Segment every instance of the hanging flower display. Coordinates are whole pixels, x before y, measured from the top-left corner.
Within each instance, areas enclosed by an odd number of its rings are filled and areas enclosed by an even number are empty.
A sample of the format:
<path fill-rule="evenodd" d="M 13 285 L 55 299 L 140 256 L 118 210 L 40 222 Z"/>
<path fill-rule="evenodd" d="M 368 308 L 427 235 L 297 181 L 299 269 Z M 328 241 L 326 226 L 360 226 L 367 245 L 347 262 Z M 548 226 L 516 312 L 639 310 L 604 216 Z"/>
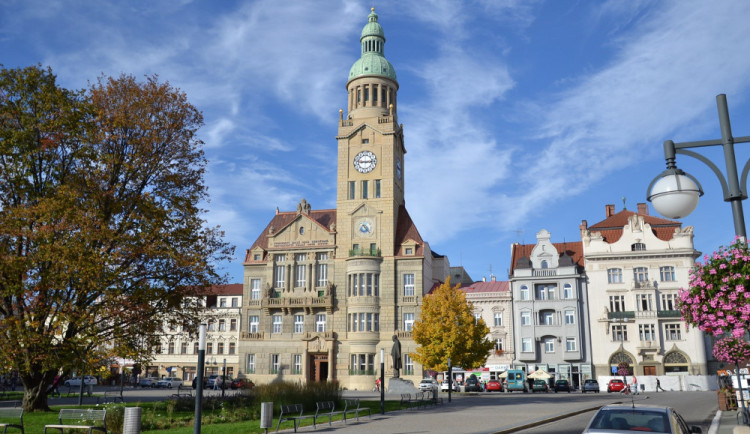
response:
<path fill-rule="evenodd" d="M 715 336 L 730 335 L 738 339 L 743 338 L 750 327 L 750 253 L 747 245 L 738 236 L 728 248 L 723 246 L 711 255 L 704 255 L 704 264 L 699 263 L 690 271 L 689 288 L 680 290 L 680 308 L 683 320 L 688 324 Z"/>
<path fill-rule="evenodd" d="M 619 362 L 617 371 L 618 375 L 626 376 L 631 374 L 631 371 L 629 363 L 625 362 Z"/>
<path fill-rule="evenodd" d="M 744 340 L 735 338 L 724 338 L 719 340 L 714 344 L 713 353 L 717 360 L 728 363 L 734 363 L 735 365 L 741 360 L 750 360 L 750 343 Z"/>

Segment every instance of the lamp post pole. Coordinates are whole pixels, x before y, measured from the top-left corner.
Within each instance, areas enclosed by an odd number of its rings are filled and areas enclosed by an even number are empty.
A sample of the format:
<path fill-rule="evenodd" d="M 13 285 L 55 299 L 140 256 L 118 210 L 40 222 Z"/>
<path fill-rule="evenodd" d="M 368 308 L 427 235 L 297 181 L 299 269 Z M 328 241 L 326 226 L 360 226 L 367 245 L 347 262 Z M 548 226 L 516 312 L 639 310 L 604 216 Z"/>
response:
<path fill-rule="evenodd" d="M 385 355 L 385 349 L 381 347 L 380 352 L 380 402 L 381 414 L 385 415 L 384 392 L 385 387 L 384 380 L 384 373 L 385 365 L 384 361 Z"/>
<path fill-rule="evenodd" d="M 451 396 L 453 385 L 452 371 L 451 360 L 450 358 L 447 359 L 448 367 L 448 386 L 449 384 L 448 391 L 448 401 L 450 404 L 451 400 Z"/>
<path fill-rule="evenodd" d="M 206 324 L 201 324 L 199 328 L 199 340 L 198 363 L 197 371 L 195 405 L 194 426 L 194 434 L 201 434 L 201 419 L 203 387 L 203 376 L 205 361 L 206 337 Z"/>
<path fill-rule="evenodd" d="M 697 205 L 698 197 L 702 196 L 703 192 L 697 179 L 677 168 L 676 163 L 676 154 L 688 155 L 704 163 L 715 173 L 722 187 L 724 200 L 731 203 L 735 232 L 746 243 L 747 237 L 742 201 L 747 198 L 747 178 L 750 171 L 750 158 L 745 164 L 739 179 L 734 144 L 750 142 L 750 136 L 732 137 L 726 94 L 718 94 L 716 98 L 720 126 L 722 135 L 721 139 L 676 143 L 670 140 L 664 141 L 664 154 L 668 168 L 653 180 L 647 189 L 647 200 L 651 201 L 659 213 L 671 218 L 681 218 L 691 213 Z M 706 157 L 686 149 L 722 145 L 726 171 L 726 179 L 718 167 Z M 750 418 L 744 402 L 739 366 L 737 366 L 737 377 L 744 425 L 750 425 Z"/>

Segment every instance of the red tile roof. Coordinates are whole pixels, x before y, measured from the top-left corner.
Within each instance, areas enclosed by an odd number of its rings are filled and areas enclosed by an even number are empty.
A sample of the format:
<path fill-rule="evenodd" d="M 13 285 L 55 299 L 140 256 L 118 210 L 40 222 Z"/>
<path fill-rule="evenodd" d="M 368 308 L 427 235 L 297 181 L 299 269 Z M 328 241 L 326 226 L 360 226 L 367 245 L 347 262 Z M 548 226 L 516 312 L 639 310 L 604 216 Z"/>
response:
<path fill-rule="evenodd" d="M 573 262 L 581 267 L 585 266 L 583 254 L 583 246 L 581 241 L 576 242 L 552 243 L 560 255 L 564 252 L 572 258 Z M 518 259 L 523 257 L 530 258 L 532 250 L 537 244 L 512 244 L 512 251 L 510 273 L 511 277 L 513 275 Z"/>
<path fill-rule="evenodd" d="M 473 283 L 470 285 L 461 288 L 459 289 L 467 293 L 476 293 L 499 292 L 507 292 L 510 290 L 509 281 L 479 281 Z"/>
<path fill-rule="evenodd" d="M 424 242 L 409 214 L 405 207 L 403 205 L 399 207 L 398 221 L 397 219 L 398 225 L 394 242 L 394 251 L 398 256 L 401 245 L 408 240 L 412 240 L 419 244 L 415 250 L 415 256 L 422 256 L 424 252 L 423 248 Z"/>
<path fill-rule="evenodd" d="M 296 212 L 281 212 L 276 214 L 253 244 L 246 254 L 245 262 L 250 262 L 251 256 L 250 251 L 258 246 L 264 250 L 268 250 L 268 244 L 269 228 L 274 227 L 274 233 L 278 233 L 294 221 L 300 214 Z M 326 230 L 330 231 L 331 224 L 336 222 L 336 209 L 330 209 L 328 210 L 311 210 L 309 214 L 302 214 L 300 215 L 309 218 Z"/>
<path fill-rule="evenodd" d="M 611 244 L 618 241 L 622 235 L 623 229 L 628 223 L 629 218 L 634 215 L 638 215 L 644 217 L 644 222 L 650 225 L 655 236 L 661 240 L 668 241 L 672 239 L 674 235 L 675 229 L 680 228 L 683 224 L 678 221 L 670 220 L 652 216 L 645 213 L 639 213 L 623 209 L 623 210 L 608 217 L 604 220 L 600 222 L 588 227 L 588 229 L 591 233 L 596 232 L 600 232 L 606 242 Z"/>
<path fill-rule="evenodd" d="M 215 285 L 209 288 L 207 292 L 211 295 L 219 295 L 228 296 L 243 295 L 243 284 L 234 283 L 236 284 Z"/>

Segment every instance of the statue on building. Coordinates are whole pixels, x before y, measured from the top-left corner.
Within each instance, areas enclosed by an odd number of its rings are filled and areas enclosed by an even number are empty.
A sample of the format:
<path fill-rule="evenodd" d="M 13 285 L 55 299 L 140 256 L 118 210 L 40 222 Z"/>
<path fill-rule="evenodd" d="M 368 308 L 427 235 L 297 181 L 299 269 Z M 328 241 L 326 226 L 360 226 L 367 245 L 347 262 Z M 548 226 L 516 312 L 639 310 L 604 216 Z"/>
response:
<path fill-rule="evenodd" d="M 297 206 L 297 214 L 304 214 L 309 215 L 309 214 L 311 210 L 311 204 L 307 203 L 306 199 L 302 198 L 300 202 Z"/>
<path fill-rule="evenodd" d="M 400 378 L 400 370 L 402 365 L 401 362 L 401 345 L 398 339 L 397 335 L 393 335 L 392 339 L 394 343 L 392 347 L 391 352 L 393 364 L 394 373 L 393 378 Z"/>

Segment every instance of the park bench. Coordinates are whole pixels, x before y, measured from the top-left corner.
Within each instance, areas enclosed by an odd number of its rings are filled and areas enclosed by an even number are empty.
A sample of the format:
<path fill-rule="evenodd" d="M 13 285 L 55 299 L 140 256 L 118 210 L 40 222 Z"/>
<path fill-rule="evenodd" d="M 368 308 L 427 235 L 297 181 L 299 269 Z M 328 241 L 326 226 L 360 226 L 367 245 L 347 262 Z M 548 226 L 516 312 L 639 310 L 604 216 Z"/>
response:
<path fill-rule="evenodd" d="M 44 432 L 46 434 L 48 429 L 55 429 L 63 433 L 65 429 L 88 430 L 89 434 L 95 430 L 107 433 L 106 424 L 106 410 L 80 409 L 61 409 L 58 418 L 59 424 L 53 424 L 45 425 Z"/>
<path fill-rule="evenodd" d="M 314 428 L 316 428 L 318 418 L 328 417 L 329 421 L 329 426 L 331 426 L 333 416 L 340 414 L 344 416 L 344 423 L 346 411 L 335 411 L 335 401 L 323 401 L 321 402 L 316 402 L 316 411 L 314 419 Z"/>
<path fill-rule="evenodd" d="M 401 395 L 400 406 L 401 408 L 405 408 L 407 409 L 412 408 L 418 405 L 418 403 L 415 398 L 413 400 L 410 393 L 402 393 Z"/>
<path fill-rule="evenodd" d="M 189 398 L 193 398 L 193 393 L 192 388 L 193 387 L 189 386 L 178 385 L 177 390 L 176 388 L 176 393 L 172 394 L 170 397 L 174 399 Z"/>
<path fill-rule="evenodd" d="M 23 417 L 23 408 L 17 407 L 12 408 L 0 408 L 0 427 L 3 428 L 3 434 L 6 433 L 8 428 L 14 428 L 18 429 L 24 434 Z"/>
<path fill-rule="evenodd" d="M 303 415 L 303 404 L 291 404 L 289 405 L 281 405 L 280 408 L 281 411 L 279 416 L 279 420 L 277 425 L 276 432 L 278 432 L 281 423 L 287 421 L 292 421 L 294 425 L 294 432 L 297 432 L 298 427 L 303 419 L 311 419 L 315 422 L 315 415 Z"/>
<path fill-rule="evenodd" d="M 357 422 L 359 419 L 359 412 L 367 412 L 369 418 L 371 418 L 371 409 L 368 407 L 360 407 L 360 399 L 345 399 L 344 417 L 344 421 L 346 421 L 346 413 L 352 413 L 356 416 Z"/>
<path fill-rule="evenodd" d="M 106 390 L 103 396 L 97 398 L 97 403 L 107 404 L 108 403 L 124 403 L 124 398 L 122 392 L 122 390 L 118 389 L 114 389 L 110 390 Z"/>

